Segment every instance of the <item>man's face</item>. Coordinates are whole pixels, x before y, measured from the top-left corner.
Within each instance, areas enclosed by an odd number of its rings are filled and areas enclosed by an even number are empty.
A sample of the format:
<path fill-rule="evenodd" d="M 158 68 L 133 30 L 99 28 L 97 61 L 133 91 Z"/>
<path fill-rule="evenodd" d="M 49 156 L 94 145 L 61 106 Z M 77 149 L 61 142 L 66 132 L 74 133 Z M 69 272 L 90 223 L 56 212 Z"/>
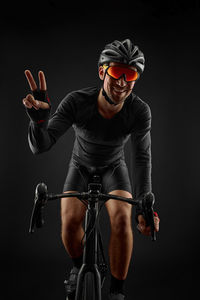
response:
<path fill-rule="evenodd" d="M 104 79 L 104 89 L 111 100 L 117 104 L 124 101 L 131 93 L 135 83 L 135 81 L 130 82 L 126 82 L 126 81 L 123 75 L 120 79 L 115 79 L 110 76 L 107 74 L 105 75 L 106 69 L 103 68 L 103 66 L 100 66 L 99 69 L 99 76 L 102 81 Z M 122 63 L 112 62 L 108 65 L 111 66 L 118 66 L 134 69 L 134 67 Z M 104 77 L 104 75 L 105 76 L 105 80 Z"/>

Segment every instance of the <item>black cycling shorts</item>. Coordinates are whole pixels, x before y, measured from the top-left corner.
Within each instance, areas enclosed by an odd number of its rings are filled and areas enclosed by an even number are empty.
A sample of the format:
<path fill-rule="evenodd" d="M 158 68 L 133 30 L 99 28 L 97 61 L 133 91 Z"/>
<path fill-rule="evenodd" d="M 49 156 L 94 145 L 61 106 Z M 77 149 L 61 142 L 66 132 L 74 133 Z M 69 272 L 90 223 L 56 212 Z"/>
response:
<path fill-rule="evenodd" d="M 72 158 L 69 164 L 69 168 L 67 176 L 63 188 L 63 192 L 69 191 L 88 192 L 88 185 L 90 182 L 92 174 L 98 174 L 101 178 L 102 188 L 101 193 L 108 193 L 114 190 L 123 190 L 127 191 L 132 194 L 132 190 L 127 167 L 126 162 L 122 159 L 119 160 L 106 166 L 99 167 L 89 166 L 82 165 L 73 158 Z"/>

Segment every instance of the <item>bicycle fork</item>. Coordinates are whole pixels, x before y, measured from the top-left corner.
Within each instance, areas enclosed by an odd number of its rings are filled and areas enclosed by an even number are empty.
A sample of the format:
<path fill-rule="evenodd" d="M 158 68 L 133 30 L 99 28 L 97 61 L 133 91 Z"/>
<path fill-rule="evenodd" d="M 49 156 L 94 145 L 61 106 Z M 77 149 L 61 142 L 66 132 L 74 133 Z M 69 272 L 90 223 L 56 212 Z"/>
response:
<path fill-rule="evenodd" d="M 85 225 L 85 233 L 86 231 L 84 243 L 85 241 L 85 244 L 83 254 L 83 263 L 81 267 L 78 275 L 75 300 L 81 300 L 83 289 L 84 278 L 87 272 L 90 272 L 94 274 L 94 288 L 96 293 L 96 297 L 95 300 L 101 300 L 101 277 L 100 273 L 98 269 L 97 260 L 98 245 L 97 244 L 97 234 L 98 234 L 96 226 L 94 227 L 95 222 L 97 217 L 98 209 L 98 202 L 92 201 L 88 204 L 88 208 L 86 212 Z"/>

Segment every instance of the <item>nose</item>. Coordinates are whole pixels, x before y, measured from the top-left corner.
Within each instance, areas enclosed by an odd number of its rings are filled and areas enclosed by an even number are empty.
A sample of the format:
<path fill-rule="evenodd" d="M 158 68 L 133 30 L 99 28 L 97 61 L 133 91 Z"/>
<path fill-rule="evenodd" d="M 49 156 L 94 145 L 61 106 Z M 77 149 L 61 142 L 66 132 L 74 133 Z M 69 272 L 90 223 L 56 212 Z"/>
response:
<path fill-rule="evenodd" d="M 125 80 L 124 75 L 120 77 L 116 82 L 118 86 L 122 87 L 126 86 L 127 82 Z"/>

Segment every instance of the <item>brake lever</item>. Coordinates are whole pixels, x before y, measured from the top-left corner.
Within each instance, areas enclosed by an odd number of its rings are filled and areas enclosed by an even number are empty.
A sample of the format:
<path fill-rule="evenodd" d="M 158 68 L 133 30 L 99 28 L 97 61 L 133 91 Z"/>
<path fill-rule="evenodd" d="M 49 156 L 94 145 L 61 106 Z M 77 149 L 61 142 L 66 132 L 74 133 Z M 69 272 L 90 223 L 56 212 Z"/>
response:
<path fill-rule="evenodd" d="M 154 213 L 153 206 L 155 202 L 155 198 L 153 193 L 147 193 L 142 200 L 142 206 L 146 222 L 146 226 L 150 226 L 151 230 L 151 237 L 152 241 L 156 241 L 156 235 L 154 221 Z"/>
<path fill-rule="evenodd" d="M 29 231 L 29 233 L 34 233 L 35 226 L 37 228 L 41 228 L 44 224 L 44 220 L 43 213 L 44 207 L 47 202 L 47 186 L 43 183 L 39 183 L 36 187 L 35 191 L 35 195 L 34 204 L 31 216 Z"/>

